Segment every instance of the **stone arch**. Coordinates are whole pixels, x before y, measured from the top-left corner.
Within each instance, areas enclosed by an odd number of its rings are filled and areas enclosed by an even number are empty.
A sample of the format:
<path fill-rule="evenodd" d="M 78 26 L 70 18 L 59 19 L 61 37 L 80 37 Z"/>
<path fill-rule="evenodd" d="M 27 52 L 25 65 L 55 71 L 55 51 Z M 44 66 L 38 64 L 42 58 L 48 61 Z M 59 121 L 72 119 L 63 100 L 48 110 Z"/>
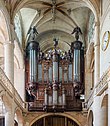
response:
<path fill-rule="evenodd" d="M 83 126 L 86 125 L 86 119 L 82 116 L 84 115 L 77 114 L 73 115 L 68 113 L 47 113 L 43 114 L 39 115 L 41 116 L 37 116 L 37 118 L 34 118 L 30 124 L 30 126 L 35 122 L 42 118 L 49 116 L 55 116 L 53 115 L 58 116 L 56 115 L 66 117 L 72 120 L 78 124 L 79 126 Z M 78 119 L 80 118 L 79 117 L 83 119 L 79 120 Z M 83 120 L 82 122 L 80 121 Z M 77 115 L 77 116 L 76 117 L 76 115 Z"/>
<path fill-rule="evenodd" d="M 102 99 L 101 106 L 101 110 L 103 114 L 102 115 L 102 119 L 104 120 L 103 123 L 104 126 L 108 126 L 108 94 L 105 94 Z"/>
<path fill-rule="evenodd" d="M 101 106 L 101 107 L 106 106 L 104 107 L 108 107 L 108 94 L 105 94 L 102 99 Z"/>
<path fill-rule="evenodd" d="M 93 112 L 94 111 L 90 110 L 88 116 L 88 126 L 93 126 Z"/>
<path fill-rule="evenodd" d="M 2 4 L 2 0 L 0 2 L 0 66 L 3 70 L 4 68 L 4 44 L 8 42 L 9 42 L 10 39 L 11 41 L 11 37 L 10 33 L 11 35 L 10 28 L 10 22 L 8 13 L 3 3 Z"/>
<path fill-rule="evenodd" d="M 7 26 L 5 18 L 5 16 L 2 10 L 0 8 L 0 60 L 4 61 L 3 60 L 4 54 L 3 48 L 3 44 L 9 39 L 8 36 L 9 38 L 8 33 Z"/>
<path fill-rule="evenodd" d="M 5 30 L 5 37 L 4 35 L 5 42 L 6 42 L 10 41 L 12 37 L 11 38 L 11 34 L 10 30 L 11 32 L 10 25 L 10 19 L 7 9 L 6 9 L 3 1 L 1 0 L 0 3 L 0 16 L 2 16 L 3 20 L 2 18 L 3 25 L 0 26 L 0 28 L 3 27 L 3 30 Z M 2 30 L 3 36 L 4 34 Z M 0 24 L 1 24 L 1 23 L 0 22 Z M 1 29 L 0 29 L 0 30 L 1 30 Z"/>
<path fill-rule="evenodd" d="M 84 0 L 87 5 L 87 6 L 93 13 L 95 17 L 95 21 L 98 22 L 99 22 L 99 15 L 100 13 L 99 8 L 95 0 L 87 0 L 89 1 L 85 0 Z"/>

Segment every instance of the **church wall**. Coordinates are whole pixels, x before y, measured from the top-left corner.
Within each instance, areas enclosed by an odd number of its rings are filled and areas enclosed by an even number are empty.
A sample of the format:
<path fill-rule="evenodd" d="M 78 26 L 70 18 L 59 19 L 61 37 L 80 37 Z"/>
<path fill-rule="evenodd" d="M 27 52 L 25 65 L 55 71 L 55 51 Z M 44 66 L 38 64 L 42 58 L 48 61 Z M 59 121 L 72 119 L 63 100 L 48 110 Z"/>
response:
<path fill-rule="evenodd" d="M 104 52 L 102 49 L 102 42 L 103 36 L 106 31 L 109 31 L 110 33 L 110 9 L 107 5 L 107 3 L 102 2 L 103 6 L 102 4 L 102 16 L 100 22 L 101 20 L 100 25 L 100 76 L 104 75 L 103 74 L 107 69 L 110 65 L 110 43 L 109 41 L 108 46 L 106 50 Z"/>

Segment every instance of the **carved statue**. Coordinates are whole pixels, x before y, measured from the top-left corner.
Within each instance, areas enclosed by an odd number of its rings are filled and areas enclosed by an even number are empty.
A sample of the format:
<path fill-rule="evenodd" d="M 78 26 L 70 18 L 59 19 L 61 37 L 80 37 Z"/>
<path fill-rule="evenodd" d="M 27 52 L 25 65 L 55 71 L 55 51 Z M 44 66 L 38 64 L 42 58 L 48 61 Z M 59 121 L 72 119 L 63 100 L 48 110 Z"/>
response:
<path fill-rule="evenodd" d="M 32 40 L 36 40 L 37 34 L 38 36 L 38 31 L 37 31 L 35 26 L 32 28 L 31 26 L 28 32 L 29 35 L 30 33 L 29 38 L 29 40 L 32 41 Z"/>
<path fill-rule="evenodd" d="M 54 44 L 55 49 L 58 44 L 58 39 L 55 38 L 53 39 L 54 43 Z"/>
<path fill-rule="evenodd" d="M 75 37 L 77 41 L 79 38 L 79 34 L 82 34 L 80 27 L 76 26 L 78 27 L 74 28 L 73 32 L 70 34 L 74 34 L 75 32 Z"/>

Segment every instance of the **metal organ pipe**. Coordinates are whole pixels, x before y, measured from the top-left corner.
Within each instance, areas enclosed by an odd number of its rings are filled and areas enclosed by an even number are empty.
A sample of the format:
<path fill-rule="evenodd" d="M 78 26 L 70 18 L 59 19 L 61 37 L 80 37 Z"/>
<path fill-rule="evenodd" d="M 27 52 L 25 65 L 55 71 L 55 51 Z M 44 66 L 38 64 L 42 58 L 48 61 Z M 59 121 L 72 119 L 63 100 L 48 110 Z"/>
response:
<path fill-rule="evenodd" d="M 80 60 L 81 58 L 80 57 L 80 53 L 82 45 L 82 42 L 78 41 L 76 41 L 72 43 L 72 49 L 74 50 L 73 55 L 74 53 L 74 68 L 73 66 L 74 72 L 74 81 L 76 82 L 80 82 L 81 81 L 80 76 L 81 76 L 80 65 L 81 64 Z"/>
<path fill-rule="evenodd" d="M 29 53 L 30 59 L 29 57 L 29 62 L 30 70 L 29 68 L 30 72 L 30 83 L 32 80 L 32 50 L 31 49 Z"/>
<path fill-rule="evenodd" d="M 76 50 L 75 48 L 74 53 L 74 80 L 80 82 L 80 50 Z"/>
<path fill-rule="evenodd" d="M 49 69 L 49 82 L 52 83 L 52 66 L 50 66 Z"/>
<path fill-rule="evenodd" d="M 30 79 L 29 86 L 32 87 L 36 86 L 37 80 L 37 75 L 38 61 L 38 53 L 39 43 L 35 41 L 30 41 L 32 42 L 29 42 L 27 46 L 27 50 L 29 53 L 29 64 L 30 72 L 29 70 L 30 75 L 29 73 L 30 76 Z"/>
<path fill-rule="evenodd" d="M 31 58 L 32 66 L 32 76 L 31 74 L 32 78 L 32 83 L 33 81 L 33 49 L 32 51 L 32 60 Z"/>
<path fill-rule="evenodd" d="M 53 56 L 53 80 L 54 82 L 58 82 L 58 56 L 56 51 L 55 54 Z"/>
<path fill-rule="evenodd" d="M 63 87 L 62 92 L 62 104 L 64 108 L 66 104 L 66 98 L 65 89 Z"/>
<path fill-rule="evenodd" d="M 45 94 L 44 103 L 46 107 L 48 104 L 48 91 L 46 87 L 45 89 Z"/>
<path fill-rule="evenodd" d="M 55 107 L 58 103 L 58 55 L 56 50 L 55 48 L 55 52 L 53 54 L 53 108 L 55 108 Z"/>
<path fill-rule="evenodd" d="M 33 57 L 33 81 L 36 82 L 37 82 L 37 64 L 38 66 L 37 61 L 37 57 L 36 52 L 37 51 L 33 50 L 33 54 L 34 52 Z"/>

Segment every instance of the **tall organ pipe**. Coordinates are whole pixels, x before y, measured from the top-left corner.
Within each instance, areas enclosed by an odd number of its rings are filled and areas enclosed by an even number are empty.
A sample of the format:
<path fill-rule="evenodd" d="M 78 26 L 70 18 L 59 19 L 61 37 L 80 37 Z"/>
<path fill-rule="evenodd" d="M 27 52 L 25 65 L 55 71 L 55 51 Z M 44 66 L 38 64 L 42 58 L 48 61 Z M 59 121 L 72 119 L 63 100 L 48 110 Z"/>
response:
<path fill-rule="evenodd" d="M 58 84 L 58 55 L 56 49 L 53 55 L 53 82 L 57 82 Z"/>
<path fill-rule="evenodd" d="M 29 71 L 30 81 L 29 79 L 30 83 L 29 81 L 29 87 L 36 87 L 37 79 L 37 75 L 38 61 L 38 57 L 39 43 L 35 41 L 30 41 L 32 42 L 29 42 L 27 46 L 27 50 L 29 55 Z"/>
<path fill-rule="evenodd" d="M 45 90 L 45 94 L 44 105 L 47 106 L 48 104 L 48 91 L 46 87 Z"/>
<path fill-rule="evenodd" d="M 53 54 L 53 108 L 55 108 L 55 107 L 58 103 L 58 55 L 56 50 L 55 48 L 55 52 Z"/>
<path fill-rule="evenodd" d="M 65 109 L 66 101 L 66 97 L 65 88 L 63 88 L 62 91 L 62 104 Z"/>
<path fill-rule="evenodd" d="M 81 74 L 80 65 L 81 67 L 80 63 L 81 65 L 80 59 L 81 59 L 80 55 L 82 44 L 82 42 L 81 42 L 77 40 L 78 41 L 76 41 L 72 43 L 72 47 L 74 59 L 73 63 L 74 65 L 73 69 L 74 73 L 74 77 L 73 77 L 75 82 L 80 82 L 81 80 L 80 75 L 81 77 Z"/>

